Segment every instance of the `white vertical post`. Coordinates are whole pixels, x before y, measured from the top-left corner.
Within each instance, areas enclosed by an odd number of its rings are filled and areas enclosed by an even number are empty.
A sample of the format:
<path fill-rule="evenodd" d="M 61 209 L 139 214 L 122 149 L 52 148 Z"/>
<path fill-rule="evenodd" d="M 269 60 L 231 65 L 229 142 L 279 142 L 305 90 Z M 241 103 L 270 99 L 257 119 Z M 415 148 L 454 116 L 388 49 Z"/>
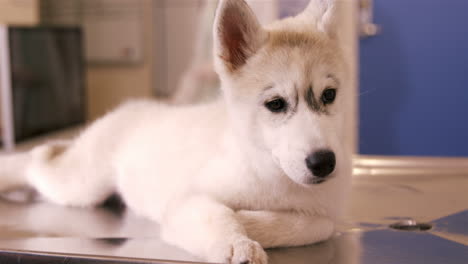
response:
<path fill-rule="evenodd" d="M 359 0 L 336 0 L 340 5 L 341 12 L 340 27 L 342 35 L 340 40 L 349 64 L 350 76 L 349 90 L 346 90 L 347 94 L 345 96 L 348 98 L 345 124 L 345 128 L 347 132 L 347 136 L 346 141 L 351 152 L 357 155 L 358 151 L 358 129 L 359 125 L 358 112 L 359 101 L 358 80 L 358 73 L 359 65 L 358 56 L 359 34 L 358 28 L 359 24 L 358 14 Z"/>
<path fill-rule="evenodd" d="M 11 74 L 9 41 L 8 28 L 6 25 L 0 25 L 0 94 L 1 120 L 2 136 L 3 146 L 5 151 L 13 151 L 15 146 L 14 126 L 13 117 L 13 106 Z"/>

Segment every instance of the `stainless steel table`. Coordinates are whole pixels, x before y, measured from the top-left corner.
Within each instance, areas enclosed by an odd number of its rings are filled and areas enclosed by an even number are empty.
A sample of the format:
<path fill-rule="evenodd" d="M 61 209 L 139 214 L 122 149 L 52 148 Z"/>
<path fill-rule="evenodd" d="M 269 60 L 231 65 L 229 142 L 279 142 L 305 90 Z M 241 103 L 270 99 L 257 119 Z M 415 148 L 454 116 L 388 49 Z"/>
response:
<path fill-rule="evenodd" d="M 331 240 L 311 246 L 268 250 L 270 263 L 304 264 L 308 263 L 349 264 L 423 263 L 428 264 L 437 263 L 468 264 L 468 159 L 406 158 L 372 157 L 355 157 L 353 190 L 347 219 L 339 228 L 340 232 Z M 177 248 L 167 245 L 160 240 L 158 225 L 114 206 L 92 209 L 66 208 L 45 203 L 28 201 L 27 197 L 15 197 L 11 194 L 8 201 L 0 198 L 0 264 L 9 263 L 69 263 L 202 263 L 193 256 Z"/>

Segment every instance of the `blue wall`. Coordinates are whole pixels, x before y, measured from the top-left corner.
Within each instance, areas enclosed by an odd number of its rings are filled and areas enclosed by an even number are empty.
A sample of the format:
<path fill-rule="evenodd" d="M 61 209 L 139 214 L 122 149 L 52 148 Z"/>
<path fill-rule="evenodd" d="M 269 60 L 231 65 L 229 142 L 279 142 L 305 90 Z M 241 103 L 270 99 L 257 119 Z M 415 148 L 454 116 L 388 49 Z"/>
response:
<path fill-rule="evenodd" d="M 375 23 L 382 27 L 382 33 L 375 37 L 361 40 L 360 51 L 360 154 L 444 156 L 468 156 L 468 0 L 374 0 Z"/>

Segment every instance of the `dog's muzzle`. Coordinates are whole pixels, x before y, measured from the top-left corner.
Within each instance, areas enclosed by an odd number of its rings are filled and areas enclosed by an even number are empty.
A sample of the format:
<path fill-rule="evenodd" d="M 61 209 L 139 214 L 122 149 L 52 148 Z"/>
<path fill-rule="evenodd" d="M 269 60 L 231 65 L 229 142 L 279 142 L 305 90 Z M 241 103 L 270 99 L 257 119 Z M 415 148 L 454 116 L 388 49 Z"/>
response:
<path fill-rule="evenodd" d="M 334 171 L 336 164 L 336 158 L 334 152 L 327 150 L 320 150 L 313 153 L 307 157 L 305 161 L 308 169 L 310 170 L 315 177 L 311 181 L 312 184 L 318 184 L 322 183 L 327 180 L 328 176 Z"/>

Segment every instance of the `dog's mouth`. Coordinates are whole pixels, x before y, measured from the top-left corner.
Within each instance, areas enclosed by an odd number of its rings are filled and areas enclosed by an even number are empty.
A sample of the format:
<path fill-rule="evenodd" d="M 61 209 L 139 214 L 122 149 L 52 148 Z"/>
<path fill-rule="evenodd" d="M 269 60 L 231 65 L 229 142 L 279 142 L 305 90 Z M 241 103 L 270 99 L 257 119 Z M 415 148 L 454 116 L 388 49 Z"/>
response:
<path fill-rule="evenodd" d="M 313 179 L 311 182 L 311 184 L 316 185 L 323 183 L 327 181 L 327 179 Z"/>
<path fill-rule="evenodd" d="M 329 176 L 331 177 L 321 178 L 317 178 L 315 177 L 311 179 L 308 183 L 308 184 L 313 185 L 318 185 L 326 182 L 332 179 L 333 177 Z"/>

